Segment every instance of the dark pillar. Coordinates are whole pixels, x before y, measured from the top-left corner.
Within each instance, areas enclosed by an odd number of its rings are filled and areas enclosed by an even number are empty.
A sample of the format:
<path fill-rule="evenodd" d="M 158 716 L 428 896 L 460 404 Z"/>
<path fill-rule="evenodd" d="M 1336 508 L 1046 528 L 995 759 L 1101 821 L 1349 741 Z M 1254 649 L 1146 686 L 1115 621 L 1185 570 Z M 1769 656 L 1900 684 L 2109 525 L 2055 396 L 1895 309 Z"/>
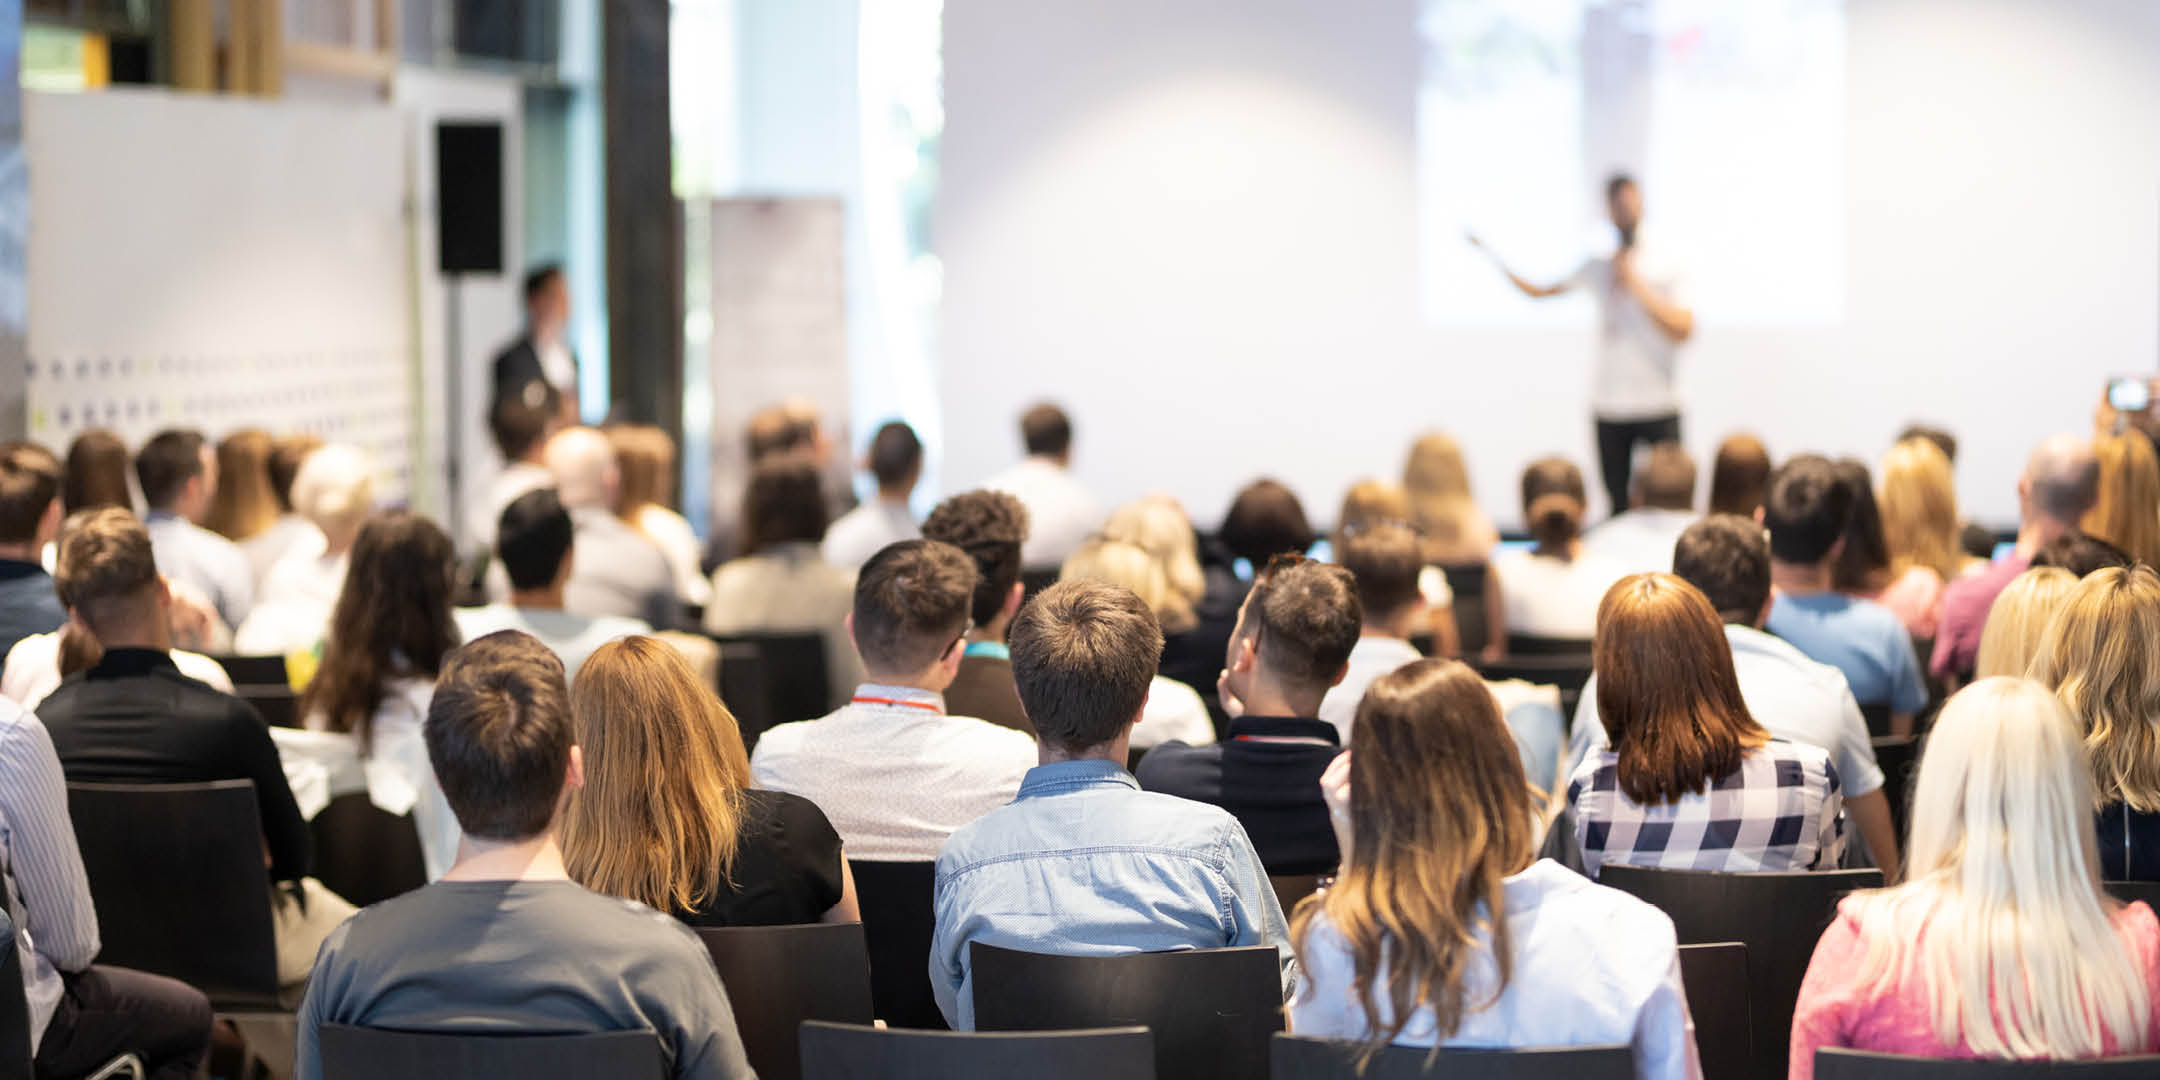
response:
<path fill-rule="evenodd" d="M 681 220 L 672 185 L 669 73 L 669 0 L 607 0 L 601 5 L 605 170 L 605 217 L 612 413 L 616 418 L 658 424 L 680 444 L 683 394 Z"/>

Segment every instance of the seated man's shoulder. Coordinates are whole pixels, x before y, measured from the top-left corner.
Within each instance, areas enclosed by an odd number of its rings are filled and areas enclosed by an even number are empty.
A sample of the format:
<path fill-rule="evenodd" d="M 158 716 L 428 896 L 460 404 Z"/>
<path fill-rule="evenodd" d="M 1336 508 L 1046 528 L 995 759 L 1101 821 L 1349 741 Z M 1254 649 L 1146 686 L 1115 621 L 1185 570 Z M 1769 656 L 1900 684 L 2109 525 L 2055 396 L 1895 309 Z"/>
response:
<path fill-rule="evenodd" d="M 1146 791 L 1176 793 L 1190 786 L 1194 779 L 1195 770 L 1205 771 L 1219 767 L 1223 751 L 1220 743 L 1194 747 L 1179 740 L 1161 744 L 1147 752 L 1134 776 Z"/>

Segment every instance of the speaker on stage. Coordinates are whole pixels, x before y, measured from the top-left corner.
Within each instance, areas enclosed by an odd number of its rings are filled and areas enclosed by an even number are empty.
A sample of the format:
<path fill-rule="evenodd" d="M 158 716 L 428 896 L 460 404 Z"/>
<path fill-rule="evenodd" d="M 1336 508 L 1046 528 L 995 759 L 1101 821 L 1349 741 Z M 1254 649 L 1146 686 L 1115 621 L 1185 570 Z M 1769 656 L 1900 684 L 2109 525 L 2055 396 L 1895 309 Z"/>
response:
<path fill-rule="evenodd" d="M 436 194 L 439 270 L 445 274 L 503 272 L 503 193 L 502 126 L 495 122 L 443 122 L 436 125 Z"/>

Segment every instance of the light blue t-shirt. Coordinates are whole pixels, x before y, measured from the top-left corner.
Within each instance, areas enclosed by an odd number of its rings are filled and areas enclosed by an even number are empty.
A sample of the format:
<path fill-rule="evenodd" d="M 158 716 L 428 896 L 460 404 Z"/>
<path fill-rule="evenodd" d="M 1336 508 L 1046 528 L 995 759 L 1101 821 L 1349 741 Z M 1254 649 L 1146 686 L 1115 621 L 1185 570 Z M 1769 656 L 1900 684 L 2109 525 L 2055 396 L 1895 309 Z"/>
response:
<path fill-rule="evenodd" d="M 1815 661 L 1836 667 L 1844 674 L 1854 698 L 1862 705 L 1887 704 L 1895 714 L 1917 714 L 1928 704 L 1928 693 L 1909 633 L 1895 614 L 1879 603 L 1832 592 L 1804 595 L 1780 594 L 1776 595 L 1765 629 L 1788 642 Z"/>

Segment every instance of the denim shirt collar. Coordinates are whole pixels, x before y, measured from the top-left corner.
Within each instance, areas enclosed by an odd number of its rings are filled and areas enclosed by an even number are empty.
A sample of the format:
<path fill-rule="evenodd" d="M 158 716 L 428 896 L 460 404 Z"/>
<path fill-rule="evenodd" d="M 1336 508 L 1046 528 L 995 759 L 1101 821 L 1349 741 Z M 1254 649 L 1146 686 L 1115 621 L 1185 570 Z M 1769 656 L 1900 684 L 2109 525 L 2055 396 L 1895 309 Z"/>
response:
<path fill-rule="evenodd" d="M 1121 786 L 1140 791 L 1140 785 L 1125 768 L 1114 762 L 1096 759 L 1055 762 L 1036 766 L 1026 773 L 1016 796 L 1017 800 L 1063 793 L 1081 788 Z"/>

